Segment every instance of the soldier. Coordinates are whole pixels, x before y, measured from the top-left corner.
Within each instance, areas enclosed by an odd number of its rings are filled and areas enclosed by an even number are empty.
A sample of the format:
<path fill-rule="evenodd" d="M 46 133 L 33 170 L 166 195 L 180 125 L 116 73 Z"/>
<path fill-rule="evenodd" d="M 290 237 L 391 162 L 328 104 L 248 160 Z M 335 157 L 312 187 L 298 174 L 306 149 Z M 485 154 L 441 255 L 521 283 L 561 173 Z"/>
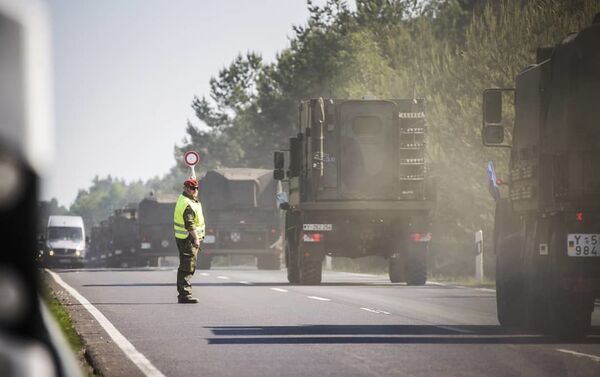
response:
<path fill-rule="evenodd" d="M 197 303 L 200 301 L 191 295 L 192 291 L 191 280 L 196 268 L 197 257 L 200 247 L 200 243 L 204 238 L 205 230 L 205 226 L 201 203 L 197 200 L 198 190 L 198 184 L 196 179 L 190 178 L 184 182 L 183 192 L 179 197 L 176 204 L 174 214 L 174 227 L 176 242 L 179 252 L 180 261 L 177 276 L 178 303 Z"/>

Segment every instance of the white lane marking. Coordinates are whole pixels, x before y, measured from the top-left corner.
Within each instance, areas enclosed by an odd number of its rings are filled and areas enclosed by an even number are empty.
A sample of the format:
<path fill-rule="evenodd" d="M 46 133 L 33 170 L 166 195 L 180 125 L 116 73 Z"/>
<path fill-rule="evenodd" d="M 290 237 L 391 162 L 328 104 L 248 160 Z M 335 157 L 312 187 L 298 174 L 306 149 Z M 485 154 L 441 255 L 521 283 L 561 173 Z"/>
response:
<path fill-rule="evenodd" d="M 459 328 L 452 326 L 438 326 L 440 325 L 434 327 L 436 327 L 442 329 L 460 333 L 468 334 L 472 334 L 475 332 L 468 330 Z"/>
<path fill-rule="evenodd" d="M 241 281 L 238 283 L 242 284 L 247 285 L 252 285 L 253 283 L 246 281 Z"/>
<path fill-rule="evenodd" d="M 107 318 L 84 297 L 80 293 L 65 282 L 62 279 L 59 275 L 47 269 L 45 269 L 61 287 L 62 287 L 72 296 L 94 317 L 115 343 L 125 354 L 142 372 L 145 376 L 154 377 L 165 377 L 165 375 L 161 372 L 142 354 L 121 334 Z"/>
<path fill-rule="evenodd" d="M 203 272 L 205 273 L 200 273 L 201 276 L 210 276 L 210 274 L 208 273 Z"/>
<path fill-rule="evenodd" d="M 288 290 L 280 288 L 272 288 L 270 289 L 278 292 L 288 292 Z"/>
<path fill-rule="evenodd" d="M 217 276 L 218 279 L 221 279 L 226 280 L 231 279 L 229 277 L 225 276 Z"/>
<path fill-rule="evenodd" d="M 320 297 L 318 296 L 306 296 L 310 299 L 321 301 L 331 301 L 331 299 L 327 298 Z"/>
<path fill-rule="evenodd" d="M 577 352 L 565 349 L 555 349 L 559 352 L 570 354 L 579 357 L 583 357 L 588 358 L 596 362 L 600 362 L 600 356 L 593 355 L 582 353 Z"/>
<path fill-rule="evenodd" d="M 373 309 L 365 307 L 362 307 L 359 309 L 363 310 L 377 314 L 381 314 L 390 315 L 392 314 L 386 311 L 375 309 Z"/>
<path fill-rule="evenodd" d="M 369 274 L 356 273 L 346 272 L 340 272 L 341 274 L 353 276 L 364 277 L 368 277 L 372 278 L 374 277 L 378 277 L 377 275 Z"/>

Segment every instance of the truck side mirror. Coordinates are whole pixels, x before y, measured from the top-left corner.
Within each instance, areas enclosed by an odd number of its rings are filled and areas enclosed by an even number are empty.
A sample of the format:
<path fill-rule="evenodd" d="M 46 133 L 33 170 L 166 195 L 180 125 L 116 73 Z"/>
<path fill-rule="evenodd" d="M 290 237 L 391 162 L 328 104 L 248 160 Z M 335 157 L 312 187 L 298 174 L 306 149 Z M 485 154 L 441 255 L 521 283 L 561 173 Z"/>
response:
<path fill-rule="evenodd" d="M 282 169 L 275 169 L 273 172 L 273 177 L 274 179 L 279 181 L 284 179 L 285 177 L 285 171 Z"/>
<path fill-rule="evenodd" d="M 485 125 L 492 124 L 500 124 L 502 121 L 502 92 L 499 90 L 490 89 L 483 92 L 483 116 Z"/>
<path fill-rule="evenodd" d="M 284 152 L 280 151 L 275 151 L 274 154 L 274 168 L 278 170 L 281 169 L 283 169 L 285 164 L 284 157 Z"/>
<path fill-rule="evenodd" d="M 485 126 L 483 132 L 483 136 L 484 144 L 500 144 L 504 142 L 504 127 L 497 125 L 493 125 L 491 126 Z"/>
<path fill-rule="evenodd" d="M 483 115 L 482 136 L 483 144 L 487 146 L 510 147 L 511 141 L 505 141 L 505 128 L 508 128 L 503 120 L 503 94 L 506 92 L 510 92 L 514 93 L 515 89 L 505 88 L 498 88 L 494 89 L 486 89 L 483 93 Z"/>

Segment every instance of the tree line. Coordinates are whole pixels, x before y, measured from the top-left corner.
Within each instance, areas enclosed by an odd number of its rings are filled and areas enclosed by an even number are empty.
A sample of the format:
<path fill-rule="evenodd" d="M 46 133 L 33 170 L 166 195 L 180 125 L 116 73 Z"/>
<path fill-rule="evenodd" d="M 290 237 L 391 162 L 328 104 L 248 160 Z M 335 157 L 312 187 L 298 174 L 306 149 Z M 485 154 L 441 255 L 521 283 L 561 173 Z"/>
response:
<path fill-rule="evenodd" d="M 374 96 L 381 98 L 426 98 L 428 111 L 428 169 L 438 186 L 438 207 L 435 220 L 432 256 L 437 267 L 460 272 L 471 259 L 473 233 L 480 228 L 490 236 L 493 223 L 493 202 L 487 191 L 486 165 L 491 159 L 505 174 L 507 152 L 485 149 L 481 143 L 481 93 L 487 87 L 513 87 L 515 74 L 534 61 L 537 47 L 556 45 L 567 35 L 589 24 L 600 8 L 599 0 L 428 0 L 356 0 L 353 8 L 345 0 L 329 0 L 322 7 L 308 0 L 309 17 L 305 24 L 294 26 L 288 48 L 282 50 L 273 62 L 265 62 L 260 54 L 252 51 L 239 54 L 210 80 L 210 93 L 192 99 L 191 104 L 198 121 L 207 127 L 198 127 L 188 121 L 184 143 L 175 147 L 175 158 L 179 160 L 183 151 L 193 149 L 201 152 L 204 170 L 221 166 L 272 168 L 272 150 L 287 148 L 287 139 L 295 134 L 298 102 L 303 99 L 320 97 L 351 98 Z M 141 200 L 148 190 L 177 190 L 184 173 L 175 167 L 164 177 L 129 183 L 109 177 L 95 179 L 89 189 L 80 191 L 70 210 L 95 222 L 108 215 L 111 209 Z"/>

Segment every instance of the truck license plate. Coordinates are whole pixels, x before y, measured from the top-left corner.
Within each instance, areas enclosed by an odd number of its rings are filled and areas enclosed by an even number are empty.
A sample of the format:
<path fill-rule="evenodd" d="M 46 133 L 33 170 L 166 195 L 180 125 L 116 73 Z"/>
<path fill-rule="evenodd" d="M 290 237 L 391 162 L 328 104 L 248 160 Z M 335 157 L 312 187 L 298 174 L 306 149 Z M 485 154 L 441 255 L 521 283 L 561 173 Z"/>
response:
<path fill-rule="evenodd" d="M 574 257 L 600 257 L 600 234 L 568 234 L 567 242 L 568 250 L 568 255 Z"/>

